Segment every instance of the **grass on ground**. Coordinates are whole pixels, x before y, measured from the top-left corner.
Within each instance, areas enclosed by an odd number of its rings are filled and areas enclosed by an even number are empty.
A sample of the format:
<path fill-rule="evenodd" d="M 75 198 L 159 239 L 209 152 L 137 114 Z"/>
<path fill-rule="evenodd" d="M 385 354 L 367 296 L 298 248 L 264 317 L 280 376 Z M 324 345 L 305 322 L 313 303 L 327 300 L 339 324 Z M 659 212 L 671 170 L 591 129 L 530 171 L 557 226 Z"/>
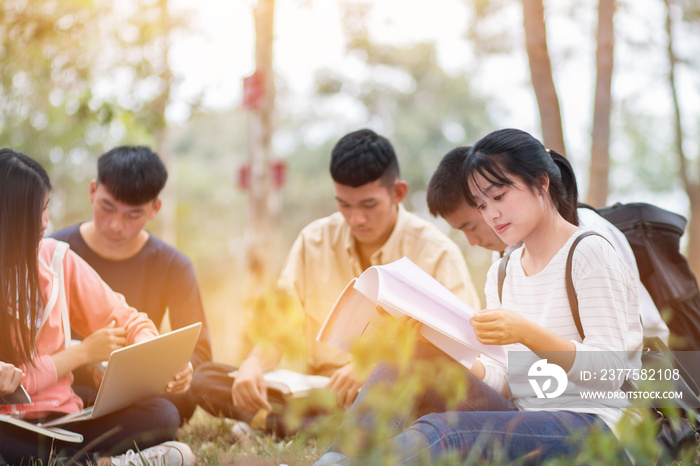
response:
<path fill-rule="evenodd" d="M 227 465 L 231 464 L 244 465 L 287 465 L 292 466 L 313 464 L 325 449 L 318 446 L 322 442 L 299 434 L 285 438 L 279 438 L 275 436 L 257 431 L 252 435 L 241 438 L 234 434 L 233 429 L 236 421 L 224 418 L 214 417 L 198 407 L 196 412 L 189 422 L 178 431 L 178 440 L 188 444 L 197 457 L 197 464 L 206 465 Z"/>

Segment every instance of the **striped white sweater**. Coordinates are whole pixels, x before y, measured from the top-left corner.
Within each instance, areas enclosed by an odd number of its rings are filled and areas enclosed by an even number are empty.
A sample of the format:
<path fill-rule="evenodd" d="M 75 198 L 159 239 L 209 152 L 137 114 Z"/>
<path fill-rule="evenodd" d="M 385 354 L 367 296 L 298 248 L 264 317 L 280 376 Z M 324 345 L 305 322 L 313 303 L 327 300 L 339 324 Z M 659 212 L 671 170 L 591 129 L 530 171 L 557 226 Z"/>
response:
<path fill-rule="evenodd" d="M 567 375 L 570 382 L 569 387 L 553 404 L 561 409 L 569 401 L 580 402 L 579 388 L 609 391 L 618 391 L 622 382 L 618 380 L 603 380 L 599 377 L 588 381 L 580 381 L 579 374 L 584 370 L 600 373 L 602 369 L 630 368 L 639 367 L 639 361 L 626 360 L 614 352 L 641 350 L 643 334 L 639 314 L 637 289 L 633 274 L 611 245 L 603 238 L 596 236 L 587 237 L 578 244 L 573 256 L 572 277 L 578 299 L 580 316 L 586 339 L 581 341 L 570 309 L 565 282 L 566 259 L 572 243 L 583 230 L 578 230 L 562 247 L 543 270 L 533 276 L 526 276 L 521 265 L 522 248 L 515 250 L 510 257 L 503 289 L 503 305 L 499 301 L 497 285 L 498 261 L 489 270 L 485 289 L 488 308 L 501 308 L 513 310 L 574 343 L 577 353 L 574 363 Z M 508 393 L 507 369 L 486 358 L 481 358 L 486 370 L 484 381 L 494 389 L 504 394 Z M 613 430 L 623 412 L 618 408 L 608 408 L 602 402 L 598 406 L 565 408 L 568 410 L 598 414 Z M 531 398 L 514 398 L 515 405 L 522 410 L 542 410 L 542 403 L 533 403 Z M 507 346 L 506 351 L 529 351 L 522 344 Z"/>

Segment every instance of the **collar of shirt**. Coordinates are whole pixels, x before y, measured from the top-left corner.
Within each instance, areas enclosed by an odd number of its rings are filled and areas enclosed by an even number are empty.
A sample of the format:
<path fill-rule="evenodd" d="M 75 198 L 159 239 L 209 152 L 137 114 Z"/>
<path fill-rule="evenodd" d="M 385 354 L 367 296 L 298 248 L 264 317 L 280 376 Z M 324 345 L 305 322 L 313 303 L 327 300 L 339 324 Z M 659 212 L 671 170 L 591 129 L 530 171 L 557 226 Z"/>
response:
<path fill-rule="evenodd" d="M 395 224 L 391 234 L 387 240 L 370 258 L 370 265 L 381 265 L 385 263 L 382 259 L 384 255 L 392 257 L 392 251 L 396 251 L 399 247 L 398 243 L 405 225 L 405 208 L 399 203 L 397 216 Z M 345 246 L 356 276 L 358 276 L 363 272 L 359 256 L 356 249 L 353 235 L 351 230 L 346 223 L 345 240 Z"/>

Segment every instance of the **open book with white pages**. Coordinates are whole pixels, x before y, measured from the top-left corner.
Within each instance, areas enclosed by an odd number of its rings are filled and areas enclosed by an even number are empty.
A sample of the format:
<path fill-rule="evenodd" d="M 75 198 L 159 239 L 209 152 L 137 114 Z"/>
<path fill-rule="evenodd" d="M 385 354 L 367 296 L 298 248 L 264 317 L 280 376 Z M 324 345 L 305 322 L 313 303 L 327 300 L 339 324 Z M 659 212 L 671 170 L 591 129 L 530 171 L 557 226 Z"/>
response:
<path fill-rule="evenodd" d="M 0 415 L 0 422 L 8 423 L 27 430 L 33 431 L 42 435 L 54 438 L 61 441 L 77 443 L 83 443 L 83 437 L 81 434 L 63 429 L 59 427 L 45 427 L 29 421 L 10 415 Z"/>
<path fill-rule="evenodd" d="M 285 369 L 276 369 L 263 374 L 264 380 L 268 389 L 275 390 L 285 395 L 295 398 L 300 398 L 308 396 L 312 391 L 326 387 L 330 381 L 329 377 L 314 375 L 308 375 Z M 229 377 L 236 378 L 238 370 L 229 373 Z"/>
<path fill-rule="evenodd" d="M 404 257 L 392 263 L 368 268 L 361 275 L 350 282 L 338 298 L 317 336 L 317 340 L 349 352 L 352 344 L 372 326 L 372 322 L 381 317 L 375 308 L 377 304 L 390 314 L 396 316 L 404 314 L 422 323 L 421 332 L 423 337 L 464 366 L 470 368 L 475 358 L 482 353 L 502 364 L 506 365 L 506 355 L 502 346 L 486 345 L 479 342 L 469 321 L 475 311 L 407 257 Z"/>

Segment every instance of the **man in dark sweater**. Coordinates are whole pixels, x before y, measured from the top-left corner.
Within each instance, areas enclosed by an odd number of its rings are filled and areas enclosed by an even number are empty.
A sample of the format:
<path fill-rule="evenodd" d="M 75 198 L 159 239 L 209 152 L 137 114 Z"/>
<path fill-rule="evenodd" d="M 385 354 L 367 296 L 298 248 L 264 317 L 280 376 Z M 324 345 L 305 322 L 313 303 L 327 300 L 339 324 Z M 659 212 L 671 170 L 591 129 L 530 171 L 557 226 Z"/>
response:
<path fill-rule="evenodd" d="M 124 295 L 129 305 L 146 314 L 159 327 L 168 309 L 171 329 L 177 329 L 195 322 L 202 322 L 203 326 L 191 360 L 194 369 L 203 362 L 212 360 L 211 344 L 199 288 L 192 263 L 183 253 L 150 234 L 144 228 L 147 221 L 155 218 L 161 206 L 159 195 L 167 179 L 167 171 L 159 157 L 147 147 L 119 146 L 99 157 L 97 179 L 90 183 L 89 193 L 93 211 L 93 220 L 78 224 L 55 233 L 52 237 L 70 244 L 71 249 L 91 265 L 111 288 Z M 191 416 L 196 406 L 196 402 L 189 391 L 181 395 L 164 395 L 177 406 L 183 422 Z"/>

